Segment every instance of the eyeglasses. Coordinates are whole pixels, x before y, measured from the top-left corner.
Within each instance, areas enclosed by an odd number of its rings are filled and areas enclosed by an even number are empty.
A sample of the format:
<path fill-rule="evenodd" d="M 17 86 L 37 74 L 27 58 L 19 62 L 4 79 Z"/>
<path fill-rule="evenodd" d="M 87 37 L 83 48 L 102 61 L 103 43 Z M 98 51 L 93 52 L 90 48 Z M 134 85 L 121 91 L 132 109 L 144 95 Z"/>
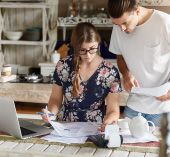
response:
<path fill-rule="evenodd" d="M 80 55 L 86 55 L 88 51 L 90 54 L 93 54 L 97 52 L 98 48 L 99 47 L 95 48 L 92 48 L 88 50 L 80 50 Z"/>

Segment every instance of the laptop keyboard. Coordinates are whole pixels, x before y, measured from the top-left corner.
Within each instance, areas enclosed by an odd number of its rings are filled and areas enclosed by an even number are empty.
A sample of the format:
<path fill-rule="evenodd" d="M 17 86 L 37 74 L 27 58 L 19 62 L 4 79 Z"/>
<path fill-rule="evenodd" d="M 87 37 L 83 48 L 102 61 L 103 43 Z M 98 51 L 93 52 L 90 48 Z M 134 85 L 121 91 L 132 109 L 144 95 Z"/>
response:
<path fill-rule="evenodd" d="M 37 133 L 33 131 L 22 127 L 20 127 L 22 135 L 23 136 L 35 133 Z"/>

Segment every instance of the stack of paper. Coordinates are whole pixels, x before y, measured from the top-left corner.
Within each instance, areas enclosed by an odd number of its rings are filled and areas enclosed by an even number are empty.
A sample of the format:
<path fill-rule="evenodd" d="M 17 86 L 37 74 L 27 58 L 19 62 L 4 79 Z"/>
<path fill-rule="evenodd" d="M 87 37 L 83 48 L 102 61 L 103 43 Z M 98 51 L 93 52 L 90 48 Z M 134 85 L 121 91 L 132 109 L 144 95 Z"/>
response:
<path fill-rule="evenodd" d="M 58 142 L 70 144 L 71 143 L 85 143 L 86 139 L 87 141 L 88 136 L 92 135 L 96 135 L 101 133 L 101 132 L 97 130 L 97 127 L 101 125 L 101 124 L 94 122 L 80 122 L 64 123 L 54 122 L 50 120 L 48 114 L 47 115 L 47 117 L 51 125 L 53 126 L 54 130 L 50 135 L 41 138 L 47 140 L 50 142 Z M 46 112 L 47 113 L 47 109 Z"/>
<path fill-rule="evenodd" d="M 60 136 L 55 130 L 50 133 L 52 134 L 42 137 L 42 139 L 47 140 L 49 141 L 47 142 L 57 142 L 69 144 L 74 143 L 84 144 L 86 141 L 88 137 L 70 137 Z"/>

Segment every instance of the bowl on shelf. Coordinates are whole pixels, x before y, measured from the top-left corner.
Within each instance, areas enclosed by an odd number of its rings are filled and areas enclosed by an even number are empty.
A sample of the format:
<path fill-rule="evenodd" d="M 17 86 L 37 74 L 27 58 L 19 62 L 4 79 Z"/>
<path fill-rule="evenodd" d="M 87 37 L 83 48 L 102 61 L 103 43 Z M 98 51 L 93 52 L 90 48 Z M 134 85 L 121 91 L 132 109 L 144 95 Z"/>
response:
<path fill-rule="evenodd" d="M 22 37 L 23 33 L 22 31 L 5 31 L 5 35 L 7 39 L 12 40 L 18 40 Z"/>

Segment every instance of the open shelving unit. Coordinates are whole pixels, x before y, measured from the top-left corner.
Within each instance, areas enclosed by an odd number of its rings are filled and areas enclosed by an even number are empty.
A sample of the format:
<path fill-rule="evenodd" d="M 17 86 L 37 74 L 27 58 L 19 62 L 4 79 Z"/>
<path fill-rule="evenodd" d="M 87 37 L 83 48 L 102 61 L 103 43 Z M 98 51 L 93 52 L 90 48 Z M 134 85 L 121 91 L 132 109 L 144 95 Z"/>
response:
<path fill-rule="evenodd" d="M 11 45 L 16 46 L 14 45 L 29 46 L 40 46 L 43 48 L 42 49 L 37 56 L 41 54 L 42 52 L 42 56 L 46 56 L 49 53 L 50 49 L 50 34 L 49 23 L 51 16 L 49 13 L 49 9 L 52 7 L 47 3 L 39 3 L 11 2 L 1 2 L 0 5 L 0 51 L 1 49 L 4 53 L 8 50 L 13 48 L 9 48 Z M 25 31 L 28 27 L 32 27 L 29 20 L 34 24 L 31 24 L 37 26 L 36 22 L 37 19 L 31 20 L 36 17 L 37 18 L 35 14 L 37 10 L 42 12 L 41 13 L 41 20 L 39 19 L 38 18 L 38 22 L 42 22 L 38 25 L 41 25 L 42 31 L 42 39 L 41 41 L 37 41 L 17 40 L 18 41 L 7 40 L 4 34 L 4 31 L 8 29 L 8 31 L 13 30 L 14 28 L 15 31 L 20 30 Z M 17 51 L 24 51 L 22 50 L 25 48 L 21 48 L 21 50 L 19 50 L 20 48 L 18 48 Z M 38 49 L 34 48 L 36 52 L 36 50 Z M 26 53 L 30 53 L 31 49 L 30 51 Z M 34 12 L 32 14 L 31 10 L 32 11 Z M 31 14 L 32 15 L 34 16 L 32 18 Z M 28 10 L 28 14 L 26 13 Z"/>

